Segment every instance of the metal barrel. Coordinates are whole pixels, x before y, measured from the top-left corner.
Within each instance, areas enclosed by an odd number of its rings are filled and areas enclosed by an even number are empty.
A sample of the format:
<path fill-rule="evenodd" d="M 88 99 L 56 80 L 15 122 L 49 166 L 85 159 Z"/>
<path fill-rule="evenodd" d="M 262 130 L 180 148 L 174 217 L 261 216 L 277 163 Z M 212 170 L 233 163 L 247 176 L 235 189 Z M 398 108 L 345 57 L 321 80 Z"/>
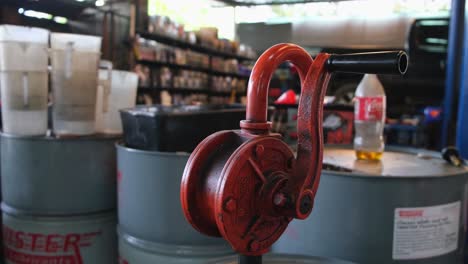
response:
<path fill-rule="evenodd" d="M 329 71 L 340 72 L 380 74 L 391 74 L 398 75 L 406 73 L 408 66 L 408 57 L 404 51 L 385 51 L 383 52 L 355 53 L 356 54 L 332 54 L 327 61 L 327 68 Z"/>
<path fill-rule="evenodd" d="M 85 264 L 110 263 L 117 263 L 117 255 L 116 218 L 114 213 L 91 214 L 82 216 L 54 217 L 31 216 L 18 211 L 2 204 L 4 249 L 5 261 L 6 264 L 24 263 L 81 263 Z"/>
<path fill-rule="evenodd" d="M 121 264 L 152 264 L 156 263 L 173 264 L 196 264 L 217 263 L 221 263 L 220 261 L 225 259 L 230 255 L 232 258 L 233 252 L 222 244 L 202 245 L 194 245 L 186 246 L 146 241 L 129 235 L 119 231 L 119 259 Z"/>
<path fill-rule="evenodd" d="M 336 259 L 317 257 L 310 257 L 293 255 L 269 254 L 263 257 L 263 263 L 266 264 L 289 264 L 293 263 L 300 264 L 354 264 L 351 262 Z"/>
<path fill-rule="evenodd" d="M 440 154 L 414 149 L 387 148 L 381 162 L 356 161 L 354 149 L 339 147 L 326 147 L 324 153 L 324 167 L 312 214 L 307 220 L 300 221 L 296 220 L 292 221 L 283 235 L 272 247 L 272 252 L 281 253 L 324 256 L 340 258 L 362 264 L 393 264 L 397 263 L 416 264 L 435 264 L 446 263 L 461 264 L 465 240 L 467 183 L 468 169 L 452 166 L 440 158 Z M 341 169 L 337 170 L 328 169 L 333 167 Z"/>
<path fill-rule="evenodd" d="M 3 202 L 10 206 L 33 215 L 64 215 L 100 212 L 116 208 L 116 158 L 114 144 L 117 137 L 99 136 L 61 139 L 49 137 L 21 137 L 1 134 L 1 166 Z"/>
<path fill-rule="evenodd" d="M 227 243 L 222 239 L 205 236 L 193 229 L 184 218 L 180 202 L 180 184 L 185 165 L 189 157 L 189 153 L 177 153 L 140 150 L 129 148 L 117 143 L 118 189 L 118 220 L 121 231 L 125 234 L 145 241 L 181 247 L 191 247 L 196 246 L 200 248 L 204 247 L 208 248 L 221 247 L 222 251 L 233 253 Z"/>
<path fill-rule="evenodd" d="M 204 247 L 195 246 L 183 247 L 150 242 L 138 239 L 121 232 L 119 232 L 119 264 L 152 264 L 156 263 L 173 264 L 239 264 L 238 256 L 226 256 L 227 252 L 220 247 L 213 246 L 209 247 L 203 246 Z M 354 264 L 352 263 L 335 259 L 312 257 L 306 257 L 287 255 L 268 254 L 263 257 L 263 264 L 290 264 L 294 263 L 301 264 Z"/>

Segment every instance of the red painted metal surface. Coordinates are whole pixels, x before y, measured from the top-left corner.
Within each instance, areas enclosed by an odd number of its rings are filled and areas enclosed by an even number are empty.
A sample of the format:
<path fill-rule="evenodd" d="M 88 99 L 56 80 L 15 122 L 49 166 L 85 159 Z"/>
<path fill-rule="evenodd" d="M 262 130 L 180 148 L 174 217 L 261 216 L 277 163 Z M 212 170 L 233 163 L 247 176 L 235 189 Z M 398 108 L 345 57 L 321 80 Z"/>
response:
<path fill-rule="evenodd" d="M 265 123 L 267 118 L 267 97 L 269 84 L 272 76 L 277 67 L 283 62 L 290 61 L 297 68 L 301 81 L 303 82 L 312 63 L 312 58 L 306 51 L 297 45 L 289 44 L 278 44 L 265 51 L 258 59 L 253 69 L 248 83 L 247 100 L 247 111 L 246 118 L 249 123 Z"/>
<path fill-rule="evenodd" d="M 321 54 L 313 61 L 309 54 L 298 46 L 290 44 L 279 44 L 266 51 L 258 60 L 253 70 L 248 88 L 247 118 L 241 122 L 241 130 L 218 132 L 205 139 L 193 152 L 186 166 L 181 187 L 181 202 L 186 217 L 194 228 L 207 235 L 224 237 L 238 253 L 248 255 L 260 255 L 266 253 L 270 247 L 279 237 L 293 218 L 304 219 L 310 214 L 318 185 L 322 160 L 322 105 L 330 74 L 325 68 L 329 54 Z M 289 146 L 282 141 L 280 135 L 269 132 L 270 125 L 267 121 L 267 98 L 269 83 L 274 70 L 284 61 L 289 61 L 297 67 L 302 83 L 302 92 L 299 105 L 297 159 Z"/>

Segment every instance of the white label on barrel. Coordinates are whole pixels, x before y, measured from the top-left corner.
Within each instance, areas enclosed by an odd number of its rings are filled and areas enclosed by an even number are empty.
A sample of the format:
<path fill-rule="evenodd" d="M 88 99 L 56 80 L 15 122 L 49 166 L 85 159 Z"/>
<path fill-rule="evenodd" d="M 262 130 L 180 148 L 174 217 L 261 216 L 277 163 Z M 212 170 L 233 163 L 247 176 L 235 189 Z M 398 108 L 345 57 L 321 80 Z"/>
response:
<path fill-rule="evenodd" d="M 456 250 L 458 245 L 459 229 L 461 202 L 460 201 L 443 205 L 427 207 L 411 208 L 395 208 L 393 243 L 393 260 L 399 260 L 420 259 L 442 255 Z"/>

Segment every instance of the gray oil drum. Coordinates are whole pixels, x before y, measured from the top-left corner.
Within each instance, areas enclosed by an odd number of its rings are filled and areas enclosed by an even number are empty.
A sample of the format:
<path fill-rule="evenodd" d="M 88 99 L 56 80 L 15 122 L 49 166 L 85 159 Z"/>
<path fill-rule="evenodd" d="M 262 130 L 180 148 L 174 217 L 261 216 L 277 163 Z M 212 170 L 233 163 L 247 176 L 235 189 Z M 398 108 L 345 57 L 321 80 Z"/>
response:
<path fill-rule="evenodd" d="M 145 241 L 176 246 L 218 247 L 220 245 L 226 249 L 230 249 L 229 245 L 222 239 L 205 236 L 194 230 L 184 217 L 180 203 L 180 184 L 185 165 L 189 157 L 189 153 L 177 153 L 137 150 L 117 144 L 118 188 L 118 223 L 122 232 L 131 236 Z"/>
<path fill-rule="evenodd" d="M 217 263 L 225 260 L 227 256 L 232 256 L 233 252 L 223 244 L 201 245 L 194 245 L 188 246 L 174 245 L 145 241 L 128 235 L 122 232 L 119 232 L 119 264 L 153 264 L 157 263 L 166 264 L 196 264 Z"/>
<path fill-rule="evenodd" d="M 1 166 L 3 202 L 12 207 L 32 214 L 65 215 L 106 211 L 116 208 L 116 157 L 114 143 L 118 141 L 116 137 L 102 136 L 96 136 L 60 139 L 51 137 L 21 137 L 1 134 Z"/>
<path fill-rule="evenodd" d="M 85 264 L 106 264 L 117 263 L 117 247 L 116 218 L 114 213 L 93 214 L 78 216 L 46 217 L 26 215 L 2 204 L 4 252 L 6 264 L 27 263 L 62 263 Z"/>
<path fill-rule="evenodd" d="M 327 147 L 324 153 L 324 167 L 313 210 L 309 218 L 303 221 L 293 220 L 283 235 L 273 247 L 273 252 L 282 253 L 334 257 L 364 264 L 457 264 L 462 262 L 466 225 L 467 176 L 468 172 L 466 167 L 455 167 L 442 160 L 439 153 L 409 149 L 387 149 L 381 162 L 357 161 L 353 150 L 349 148 Z"/>
<path fill-rule="evenodd" d="M 119 264 L 153 264 L 157 263 L 172 264 L 237 264 L 237 256 L 233 256 L 232 252 L 226 251 L 225 247 L 216 246 L 206 247 L 190 246 L 186 247 L 172 246 L 144 241 L 119 232 Z M 264 256 L 263 263 L 268 264 L 352 264 L 351 262 L 347 262 L 334 259 L 330 259 L 313 257 L 304 257 L 285 255 L 276 255 L 271 254 Z M 230 253 L 230 257 L 225 255 Z"/>

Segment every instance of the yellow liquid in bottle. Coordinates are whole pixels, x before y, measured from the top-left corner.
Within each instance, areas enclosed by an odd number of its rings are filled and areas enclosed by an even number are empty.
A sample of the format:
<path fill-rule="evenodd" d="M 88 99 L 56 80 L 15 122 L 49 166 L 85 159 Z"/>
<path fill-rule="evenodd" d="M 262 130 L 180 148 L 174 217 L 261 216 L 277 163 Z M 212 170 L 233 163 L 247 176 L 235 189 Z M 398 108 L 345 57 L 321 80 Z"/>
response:
<path fill-rule="evenodd" d="M 364 151 L 361 150 L 356 150 L 356 155 L 357 159 L 362 160 L 372 160 L 376 161 L 381 160 L 383 153 L 383 152 Z"/>

